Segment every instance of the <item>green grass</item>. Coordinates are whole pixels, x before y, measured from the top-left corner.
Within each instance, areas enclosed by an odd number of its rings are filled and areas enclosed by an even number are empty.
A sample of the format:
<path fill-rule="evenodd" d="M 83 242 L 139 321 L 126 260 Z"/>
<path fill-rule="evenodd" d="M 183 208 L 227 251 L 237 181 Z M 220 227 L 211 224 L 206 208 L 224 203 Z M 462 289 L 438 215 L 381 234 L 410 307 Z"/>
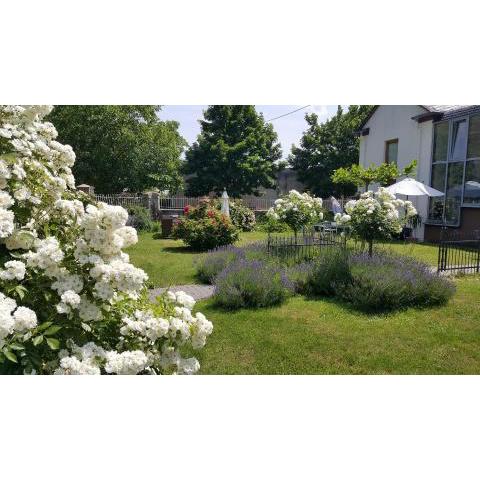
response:
<path fill-rule="evenodd" d="M 133 264 L 145 270 L 149 276 L 149 281 L 152 286 L 161 287 L 197 283 L 199 282 L 195 277 L 195 268 L 194 264 L 195 260 L 200 254 L 195 252 L 184 246 L 183 242 L 179 240 L 163 239 L 154 239 L 152 233 L 139 233 L 139 242 L 134 246 L 126 250 Z M 240 238 L 237 244 L 241 245 L 265 239 L 267 234 L 260 232 L 246 232 L 241 234 Z"/>
<path fill-rule="evenodd" d="M 185 246 L 181 240 L 161 239 L 153 239 L 153 233 L 139 233 L 139 243 L 126 250 L 135 265 L 145 270 L 149 276 L 150 284 L 157 287 L 198 283 L 195 274 L 195 260 L 201 254 L 194 252 Z M 394 252 L 413 256 L 427 263 L 437 266 L 437 246 L 425 244 L 416 244 L 401 242 L 390 242 L 388 243 L 377 244 L 377 248 L 390 250 Z M 241 245 L 266 239 L 266 232 L 243 232 L 236 245 Z"/>
<path fill-rule="evenodd" d="M 203 350 L 193 353 L 200 359 L 202 374 L 468 374 L 480 374 L 480 276 L 466 276 L 455 279 L 457 292 L 452 300 L 445 306 L 428 309 L 411 309 L 386 315 L 369 316 L 356 311 L 336 300 L 324 299 L 311 300 L 300 296 L 291 298 L 286 304 L 274 308 L 226 312 L 214 306 L 212 300 L 199 302 L 197 306 L 214 324 L 214 331 Z M 161 286 L 196 283 L 194 262 L 198 255 L 183 246 L 179 240 L 154 240 L 151 234 L 140 234 L 140 242 L 128 250 L 133 263 L 145 269 L 154 285 Z M 411 255 L 432 265 L 437 264 L 437 246 L 391 242 L 377 246 L 402 254 Z M 239 245 L 263 239 L 267 235 L 259 232 L 243 233 Z"/>
<path fill-rule="evenodd" d="M 438 260 L 438 245 L 423 243 L 410 243 L 397 241 L 399 242 L 390 242 L 377 244 L 377 249 L 385 249 L 397 253 L 414 257 L 424 262 L 433 266 L 437 266 Z"/>
<path fill-rule="evenodd" d="M 206 374 L 461 374 L 480 374 L 480 303 L 478 297 L 480 290 L 480 276 L 460 278 L 456 280 L 458 291 L 448 305 L 427 310 L 411 309 L 387 315 L 370 316 L 353 310 L 335 300 L 322 299 L 312 300 L 301 297 L 293 297 L 283 306 L 266 309 L 225 312 L 214 307 L 211 300 L 200 302 L 197 307 L 214 323 L 214 331 L 204 350 L 195 353 L 201 364 L 201 373 Z"/>

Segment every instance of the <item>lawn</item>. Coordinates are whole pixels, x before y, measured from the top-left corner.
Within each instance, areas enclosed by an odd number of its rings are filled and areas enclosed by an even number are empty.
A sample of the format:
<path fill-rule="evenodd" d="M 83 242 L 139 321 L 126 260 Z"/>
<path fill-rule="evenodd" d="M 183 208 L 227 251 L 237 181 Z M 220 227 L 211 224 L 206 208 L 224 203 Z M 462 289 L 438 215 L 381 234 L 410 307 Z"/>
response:
<path fill-rule="evenodd" d="M 199 282 L 195 277 L 195 260 L 201 254 L 192 251 L 184 246 L 181 240 L 161 239 L 154 239 L 152 233 L 139 233 L 139 243 L 126 250 L 134 264 L 142 268 L 148 273 L 151 286 L 160 287 L 197 283 Z M 378 248 L 390 250 L 399 253 L 413 256 L 436 267 L 437 263 L 438 248 L 434 245 L 399 242 L 388 242 L 390 243 L 379 244 Z M 243 232 L 236 245 L 241 245 L 267 239 L 266 232 Z"/>
<path fill-rule="evenodd" d="M 154 239 L 152 233 L 139 233 L 139 242 L 134 246 L 126 250 L 133 264 L 145 270 L 149 276 L 149 281 L 152 286 L 161 287 L 198 283 L 195 277 L 195 268 L 194 264 L 195 260 L 201 254 L 193 252 L 184 246 L 183 242 L 179 240 L 163 239 Z M 246 232 L 241 234 L 240 238 L 237 244 L 241 245 L 265 239 L 267 235 L 262 232 Z"/>
<path fill-rule="evenodd" d="M 447 306 L 427 309 L 412 309 L 390 314 L 371 316 L 357 312 L 336 300 L 293 297 L 284 305 L 274 308 L 228 312 L 215 307 L 212 300 L 201 301 L 196 306 L 214 323 L 214 331 L 204 350 L 195 352 L 201 363 L 201 373 L 206 374 L 458 374 L 480 374 L 480 276 L 466 276 L 455 279 L 458 291 Z M 133 262 L 147 271 L 153 285 L 160 286 L 196 283 L 194 262 L 198 255 L 183 247 L 181 242 L 172 240 L 154 240 L 151 234 L 140 234 L 140 243 L 128 251 Z M 402 254 L 414 256 L 432 265 L 437 264 L 437 246 L 392 242 L 378 246 Z M 261 232 L 243 233 L 239 245 L 263 239 L 267 236 Z"/>
<path fill-rule="evenodd" d="M 224 312 L 214 307 L 211 300 L 199 302 L 198 307 L 214 324 L 214 331 L 204 350 L 196 353 L 202 366 L 201 373 L 206 374 L 460 374 L 480 374 L 480 366 L 480 277 L 457 278 L 457 294 L 447 306 L 425 310 L 411 309 L 392 314 L 373 316 L 359 313 L 334 300 L 320 299 L 316 300 L 294 297 L 283 306 L 259 310 L 243 310 L 236 312 Z"/>

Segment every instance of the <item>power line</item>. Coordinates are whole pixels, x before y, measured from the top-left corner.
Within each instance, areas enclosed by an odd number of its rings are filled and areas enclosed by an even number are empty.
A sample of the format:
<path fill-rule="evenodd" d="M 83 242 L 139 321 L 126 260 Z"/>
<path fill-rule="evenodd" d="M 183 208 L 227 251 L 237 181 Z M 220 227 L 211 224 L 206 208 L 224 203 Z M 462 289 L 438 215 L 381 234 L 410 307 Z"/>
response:
<path fill-rule="evenodd" d="M 274 118 L 267 120 L 267 122 L 270 122 L 277 119 L 281 118 L 299 111 L 304 109 L 310 106 L 311 105 L 307 105 L 302 107 L 301 107 L 297 109 Z"/>

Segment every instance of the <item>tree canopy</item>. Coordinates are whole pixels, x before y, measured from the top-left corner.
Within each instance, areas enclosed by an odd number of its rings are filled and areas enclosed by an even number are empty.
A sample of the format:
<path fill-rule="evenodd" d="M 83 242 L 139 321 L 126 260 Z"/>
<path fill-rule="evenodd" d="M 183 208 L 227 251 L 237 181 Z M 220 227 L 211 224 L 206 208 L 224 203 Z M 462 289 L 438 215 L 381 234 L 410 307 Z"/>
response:
<path fill-rule="evenodd" d="M 345 113 L 340 105 L 335 115 L 323 124 L 319 124 L 317 115 L 313 113 L 304 115 L 308 126 L 300 141 L 300 146 L 293 145 L 289 159 L 290 164 L 297 172 L 299 180 L 303 182 L 310 191 L 317 195 L 325 197 L 332 195 L 349 195 L 355 193 L 355 186 L 344 184 L 336 184 L 332 182 L 331 176 L 334 171 L 341 167 L 348 167 L 358 162 L 359 156 L 359 141 L 355 133 L 370 112 L 372 107 L 368 105 L 351 105 Z"/>
<path fill-rule="evenodd" d="M 393 184 L 399 176 L 409 176 L 415 174 L 417 164 L 417 160 L 413 160 L 401 171 L 396 164 L 391 164 L 383 163 L 377 166 L 373 164 L 366 168 L 358 164 L 352 165 L 346 168 L 342 167 L 334 171 L 331 177 L 334 184 L 342 186 L 344 189 L 362 187 L 367 191 L 371 183 L 377 183 L 384 187 L 388 186 Z"/>
<path fill-rule="evenodd" d="M 196 141 L 186 153 L 185 173 L 189 175 L 187 193 L 194 196 L 207 194 L 211 192 L 220 193 L 225 187 L 231 196 L 235 197 L 245 194 L 258 193 L 260 187 L 273 188 L 275 184 L 275 178 L 280 165 L 276 163 L 281 157 L 281 149 L 272 125 L 265 122 L 263 116 L 257 113 L 253 105 L 211 105 L 204 113 L 204 120 L 200 120 L 201 132 Z"/>
<path fill-rule="evenodd" d="M 125 189 L 136 192 L 151 188 L 176 191 L 183 181 L 180 174 L 181 154 L 187 144 L 178 131 L 178 123 L 173 121 L 161 121 L 157 115 L 160 111 L 160 105 L 63 105 L 56 106 L 48 118 L 57 128 L 60 142 L 70 144 L 76 153 L 76 162 L 73 170 L 78 183 L 86 183 L 94 186 L 98 193 L 118 193 Z"/>

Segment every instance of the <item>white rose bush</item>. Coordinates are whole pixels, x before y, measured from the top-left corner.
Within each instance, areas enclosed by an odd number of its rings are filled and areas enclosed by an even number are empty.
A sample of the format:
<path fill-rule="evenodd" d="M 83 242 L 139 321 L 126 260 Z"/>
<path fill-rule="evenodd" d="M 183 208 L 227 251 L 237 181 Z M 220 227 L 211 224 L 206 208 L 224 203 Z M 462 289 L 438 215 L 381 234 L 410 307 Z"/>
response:
<path fill-rule="evenodd" d="M 76 158 L 71 148 L 56 141 L 57 132 L 52 124 L 42 120 L 52 109 L 46 106 L 0 106 L 0 373 L 25 374 L 130 374 L 196 373 L 200 366 L 195 357 L 184 358 L 181 353 L 182 347 L 201 349 L 214 328 L 201 312 L 193 313 L 194 299 L 182 292 L 168 292 L 151 303 L 145 283 L 149 277 L 145 272 L 129 263 L 128 255 L 121 250 L 137 242 L 136 230 L 125 225 L 129 214 L 121 207 L 92 202 L 91 198 L 76 189 L 71 169 Z"/>
<path fill-rule="evenodd" d="M 299 230 L 304 227 L 312 224 L 323 219 L 323 214 L 322 207 L 323 203 L 321 198 L 313 197 L 306 193 L 302 194 L 295 190 L 291 190 L 287 195 L 282 198 L 276 200 L 274 206 L 267 211 L 267 216 L 276 221 L 281 221 L 287 224 L 293 231 L 296 237 Z"/>
<path fill-rule="evenodd" d="M 373 252 L 373 241 L 378 240 L 389 239 L 394 235 L 400 233 L 403 227 L 409 218 L 417 214 L 416 210 L 411 201 L 405 201 L 398 199 L 385 188 L 381 187 L 376 192 L 368 191 L 362 194 L 358 200 L 350 200 L 345 206 L 345 213 L 337 213 L 334 218 L 337 223 L 350 226 L 352 235 L 368 243 L 370 257 Z"/>

